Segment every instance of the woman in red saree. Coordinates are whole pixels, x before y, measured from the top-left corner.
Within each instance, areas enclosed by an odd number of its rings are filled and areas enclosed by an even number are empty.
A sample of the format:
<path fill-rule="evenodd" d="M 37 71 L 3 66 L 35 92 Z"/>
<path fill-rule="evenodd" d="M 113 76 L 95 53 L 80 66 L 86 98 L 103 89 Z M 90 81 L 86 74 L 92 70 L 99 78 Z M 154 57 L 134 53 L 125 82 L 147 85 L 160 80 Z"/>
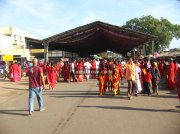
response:
<path fill-rule="evenodd" d="M 63 67 L 62 68 L 62 74 L 65 82 L 67 82 L 68 81 L 70 77 L 70 73 L 69 64 L 66 62 L 65 62 Z"/>
<path fill-rule="evenodd" d="M 58 61 L 55 67 L 57 72 L 57 81 L 60 81 L 60 77 L 61 71 L 62 66 L 60 62 Z"/>
<path fill-rule="evenodd" d="M 164 73 L 164 70 L 165 60 L 162 60 L 162 58 L 159 64 L 158 63 L 158 67 L 161 77 L 162 77 Z"/>
<path fill-rule="evenodd" d="M 91 72 L 91 78 L 95 79 L 96 77 L 96 60 L 94 59 L 89 63 L 91 63 L 91 67 L 90 72 L 91 70 L 90 74 Z"/>
<path fill-rule="evenodd" d="M 11 79 L 10 80 L 14 82 L 17 82 L 19 79 L 19 67 L 17 63 L 15 63 L 11 65 L 10 68 L 10 73 L 11 77 L 10 75 Z"/>
<path fill-rule="evenodd" d="M 18 64 L 18 81 L 21 81 L 21 64 Z"/>
<path fill-rule="evenodd" d="M 175 66 L 172 59 L 170 59 L 170 63 L 167 70 L 167 71 L 168 85 L 170 90 L 174 90 L 175 82 L 174 80 L 175 76 L 174 69 L 175 71 Z"/>
<path fill-rule="evenodd" d="M 179 65 L 176 71 L 176 76 L 175 79 L 176 77 L 176 82 L 177 90 L 179 101 L 180 103 L 180 59 L 177 60 L 177 61 Z M 180 58 L 180 57 L 179 56 L 179 58 Z"/>
<path fill-rule="evenodd" d="M 55 87 L 56 82 L 57 78 L 56 80 L 56 74 L 57 74 L 56 70 L 54 66 L 55 65 L 51 63 L 46 67 L 47 81 L 48 79 L 49 89 L 54 89 Z"/>

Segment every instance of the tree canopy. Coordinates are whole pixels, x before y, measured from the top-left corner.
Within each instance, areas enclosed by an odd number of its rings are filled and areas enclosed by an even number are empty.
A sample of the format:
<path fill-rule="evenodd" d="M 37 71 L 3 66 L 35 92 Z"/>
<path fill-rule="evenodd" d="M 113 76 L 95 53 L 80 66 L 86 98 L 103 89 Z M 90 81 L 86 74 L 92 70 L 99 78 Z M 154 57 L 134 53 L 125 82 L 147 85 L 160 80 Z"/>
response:
<path fill-rule="evenodd" d="M 173 24 L 168 20 L 164 18 L 161 18 L 160 20 L 153 17 L 154 16 L 148 15 L 150 16 L 143 16 L 140 18 L 135 18 L 128 21 L 126 23 L 123 27 L 126 28 L 142 32 L 147 34 L 151 34 L 156 36 L 158 38 L 155 38 L 154 43 L 154 51 L 161 52 L 166 48 L 169 48 L 169 46 L 173 38 L 179 39 L 180 37 L 180 25 L 176 24 Z M 151 49 L 150 44 L 149 44 L 146 46 L 150 49 Z"/>

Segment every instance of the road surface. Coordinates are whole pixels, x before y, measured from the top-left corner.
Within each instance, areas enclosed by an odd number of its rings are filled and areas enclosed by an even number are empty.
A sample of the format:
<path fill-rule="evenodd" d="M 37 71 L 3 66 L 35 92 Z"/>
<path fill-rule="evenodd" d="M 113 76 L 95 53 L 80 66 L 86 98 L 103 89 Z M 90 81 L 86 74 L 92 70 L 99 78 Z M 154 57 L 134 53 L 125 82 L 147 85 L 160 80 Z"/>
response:
<path fill-rule="evenodd" d="M 35 102 L 35 111 L 32 116 L 28 116 L 28 89 L 28 84 L 27 80 L 23 80 L 22 82 L 16 83 L 5 81 L 0 81 L 0 134 L 180 134 L 180 110 L 179 103 L 177 98 L 176 91 L 169 91 L 166 89 L 160 89 L 160 95 L 148 97 L 149 96 L 140 95 L 137 97 L 133 97 L 131 101 L 127 99 L 127 90 L 126 83 L 121 89 L 121 95 L 114 96 L 110 93 L 104 96 L 99 96 L 97 82 L 96 80 L 91 80 L 87 82 L 77 83 L 58 83 L 55 90 L 47 90 L 43 91 L 43 96 L 46 110 L 42 112 L 38 111 L 37 99 Z"/>

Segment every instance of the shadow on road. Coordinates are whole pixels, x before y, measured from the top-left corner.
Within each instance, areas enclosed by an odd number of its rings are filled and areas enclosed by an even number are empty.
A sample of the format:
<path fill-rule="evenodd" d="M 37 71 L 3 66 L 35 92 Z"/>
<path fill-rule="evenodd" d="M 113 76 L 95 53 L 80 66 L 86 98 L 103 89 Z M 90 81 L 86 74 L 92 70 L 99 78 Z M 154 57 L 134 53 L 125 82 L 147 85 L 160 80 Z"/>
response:
<path fill-rule="evenodd" d="M 46 95 L 50 97 L 60 98 L 71 97 L 80 97 L 95 98 L 109 98 L 120 99 L 118 98 L 123 99 L 127 99 L 127 92 L 121 92 L 120 95 L 118 95 L 114 96 L 112 92 L 108 93 L 107 91 L 106 95 L 100 96 L 98 91 L 56 91 L 50 90 L 52 91 L 48 90 L 50 91 L 44 91 L 43 95 Z M 159 98 L 177 98 L 177 95 L 173 95 L 175 94 L 171 95 L 153 95 L 150 97 Z M 139 94 L 139 97 L 144 96 L 143 94 Z"/>
<path fill-rule="evenodd" d="M 11 87 L 0 87 L 2 88 L 12 90 L 10 89 L 15 90 L 23 90 L 27 91 L 29 89 L 23 89 L 25 88 L 21 89 L 23 88 Z"/>
<path fill-rule="evenodd" d="M 169 95 L 153 95 L 150 97 L 163 98 L 177 98 L 177 96 Z"/>
<path fill-rule="evenodd" d="M 118 95 L 114 96 L 112 92 L 108 92 L 108 93 L 102 96 L 100 96 L 98 91 L 54 91 L 50 90 L 52 91 L 46 91 L 42 94 L 45 95 L 46 95 L 50 97 L 61 98 L 65 98 L 67 97 L 74 98 L 78 97 L 76 98 L 85 98 L 83 97 L 88 98 L 105 98 L 120 99 L 128 99 L 127 97 L 127 93 L 125 92 L 121 92 L 121 95 Z"/>
<path fill-rule="evenodd" d="M 167 112 L 180 113 L 180 110 L 170 109 L 153 109 L 139 108 L 128 107 L 122 106 L 79 106 L 77 107 L 84 108 L 99 108 L 106 109 L 121 110 L 131 110 L 138 111 L 153 112 Z"/>
<path fill-rule="evenodd" d="M 28 114 L 28 111 L 26 110 L 0 110 L 0 114 L 14 115 L 23 116 L 27 116 Z M 26 114 L 21 112 L 27 112 Z"/>
<path fill-rule="evenodd" d="M 180 106 L 176 106 L 176 108 L 180 108 Z"/>

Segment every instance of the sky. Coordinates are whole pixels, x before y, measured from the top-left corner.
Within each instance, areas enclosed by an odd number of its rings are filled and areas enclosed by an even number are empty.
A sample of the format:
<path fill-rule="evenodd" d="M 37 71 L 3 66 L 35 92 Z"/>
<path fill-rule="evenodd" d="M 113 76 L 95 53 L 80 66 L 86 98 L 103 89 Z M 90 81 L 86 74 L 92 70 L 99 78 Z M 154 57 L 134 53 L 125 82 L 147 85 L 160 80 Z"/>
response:
<path fill-rule="evenodd" d="M 171 23 L 180 25 L 180 1 L 176 0 L 0 0 L 0 27 L 7 26 L 13 26 L 26 32 L 30 33 L 34 35 L 40 39 L 43 39 L 48 37 L 77 27 L 86 24 L 96 21 L 101 21 L 115 25 L 121 26 L 124 25 L 127 21 L 136 17 L 139 18 L 145 15 L 151 15 L 159 20 L 162 17 L 168 19 Z M 178 40 L 173 39 L 171 43 L 170 48 L 180 48 L 180 39 Z"/>

